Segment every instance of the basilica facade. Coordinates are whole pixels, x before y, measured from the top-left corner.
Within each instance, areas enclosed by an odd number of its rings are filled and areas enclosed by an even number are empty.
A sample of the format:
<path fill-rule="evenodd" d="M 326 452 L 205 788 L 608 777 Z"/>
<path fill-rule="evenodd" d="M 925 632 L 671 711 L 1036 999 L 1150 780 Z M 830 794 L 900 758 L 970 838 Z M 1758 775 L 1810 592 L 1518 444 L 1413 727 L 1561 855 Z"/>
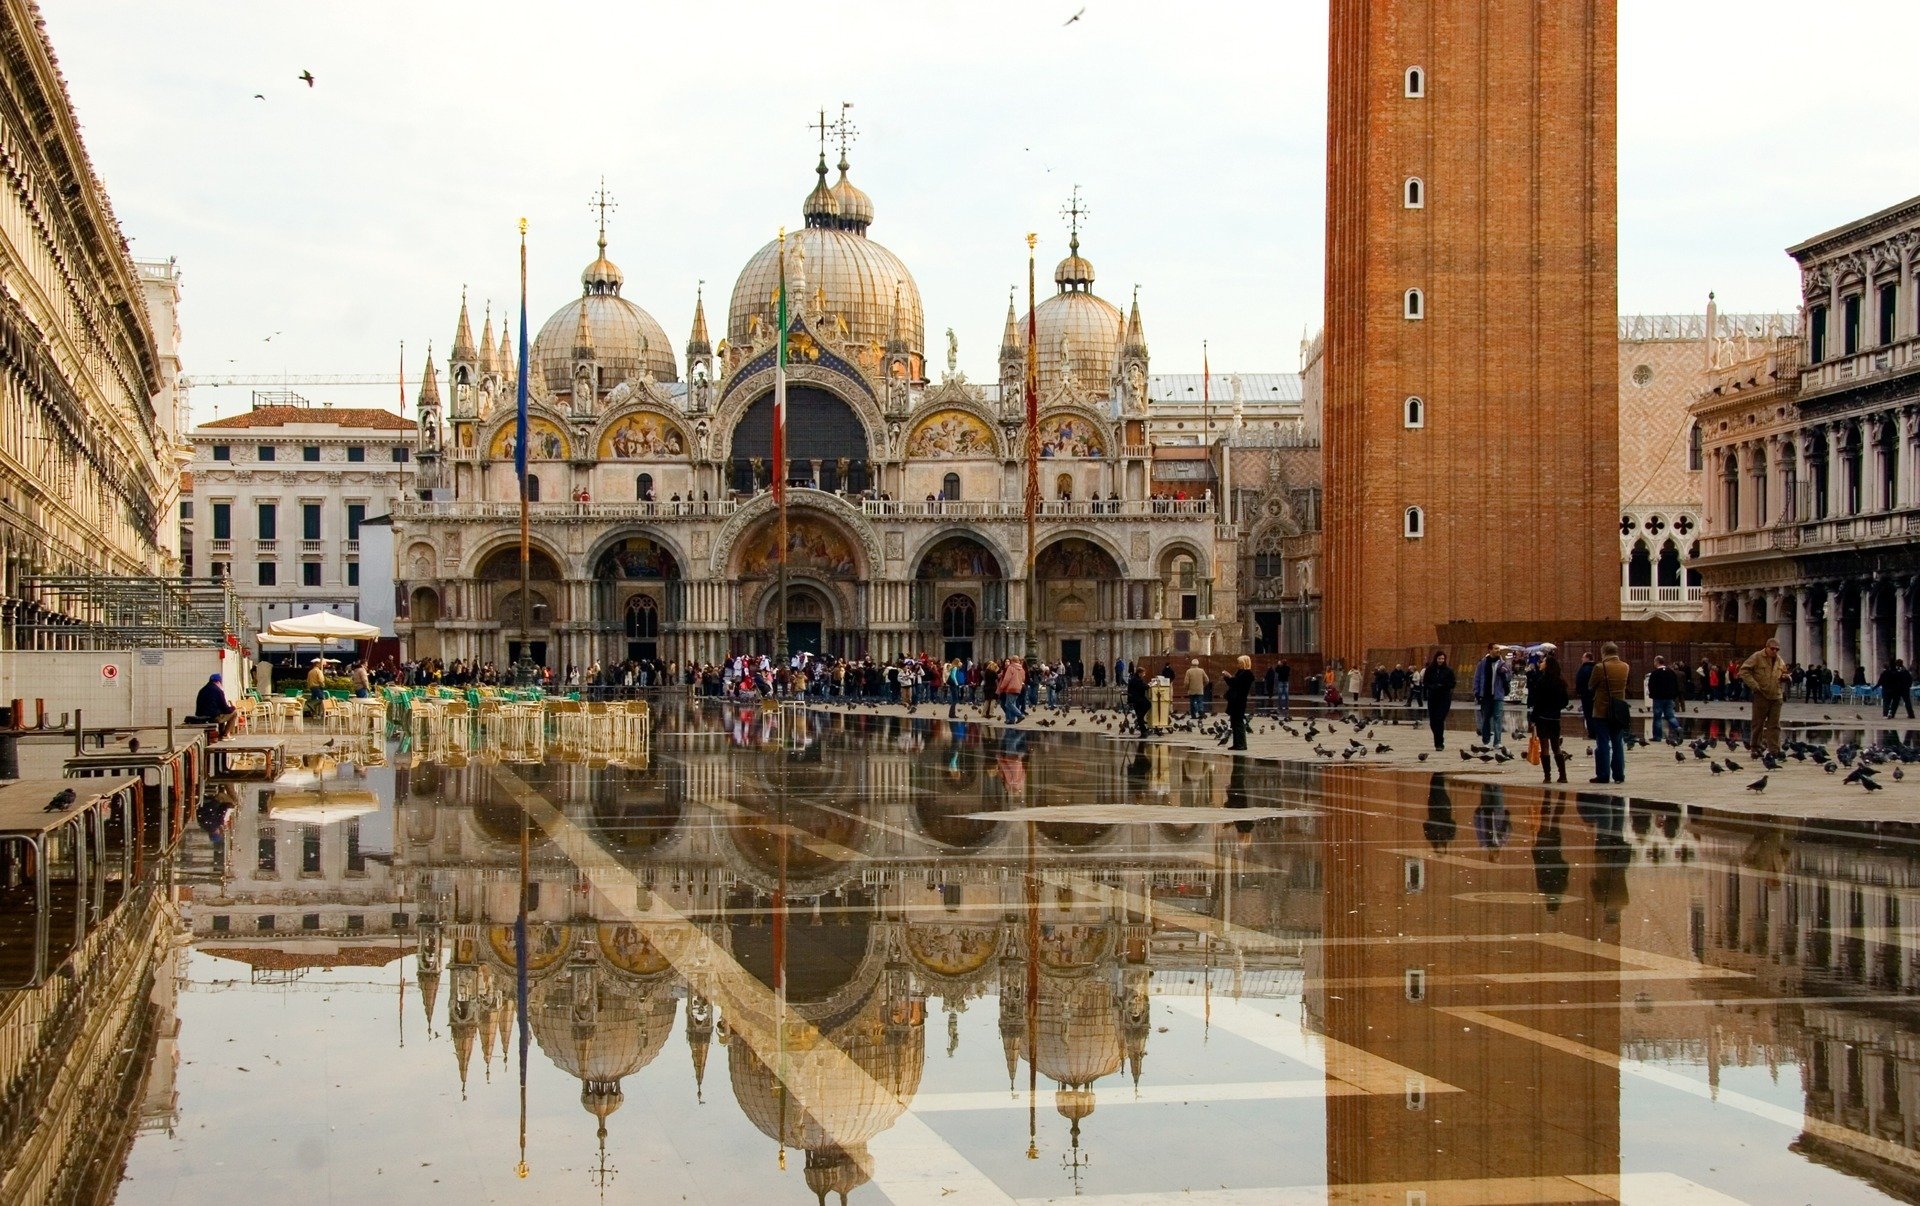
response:
<path fill-rule="evenodd" d="M 1237 536 L 1217 505 L 1216 465 L 1156 468 L 1148 411 L 1155 386 L 1137 297 L 1127 312 L 1100 296 L 1077 234 L 1032 317 L 1039 390 L 1038 517 L 1033 552 L 1027 548 L 1025 394 L 1029 321 L 1009 301 L 997 382 L 975 383 L 959 370 L 951 336 L 938 380 L 928 371 L 922 298 L 907 265 L 869 235 L 875 204 L 849 178 L 844 151 L 833 182 L 823 153 L 797 229 L 757 251 L 737 275 L 722 339 L 712 340 L 700 298 L 681 366 L 662 326 L 636 303 L 602 236 L 577 296 L 546 320 L 529 349 L 530 598 L 520 599 L 515 350 L 488 318 L 476 340 L 464 299 L 443 388 L 436 364 L 419 392 L 418 490 L 393 511 L 399 632 L 412 656 L 508 661 L 522 651 L 555 668 L 640 658 L 699 663 L 778 646 L 778 515 L 770 484 L 782 472 L 789 486 L 787 634 L 792 648 L 837 655 L 994 657 L 1024 651 L 1030 624 L 1041 656 L 1085 664 L 1177 651 L 1239 648 Z M 781 338 L 788 350 L 788 464 L 771 465 L 775 363 Z M 776 297 L 784 260 L 790 322 L 777 330 Z M 1030 572 L 1036 614 L 1026 612 Z"/>

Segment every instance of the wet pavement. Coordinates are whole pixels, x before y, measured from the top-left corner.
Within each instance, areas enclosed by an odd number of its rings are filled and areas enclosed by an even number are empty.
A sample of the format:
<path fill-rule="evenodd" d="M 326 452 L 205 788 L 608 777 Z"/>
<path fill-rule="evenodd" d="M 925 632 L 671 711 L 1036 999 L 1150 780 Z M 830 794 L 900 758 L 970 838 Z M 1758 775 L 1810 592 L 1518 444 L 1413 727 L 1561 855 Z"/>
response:
<path fill-rule="evenodd" d="M 126 955 L 86 966 L 56 1046 L 18 1049 L 31 994 L 0 994 L 7 1096 L 0 1111 L 1 1186 L 25 1186 L 21 1152 L 55 1167 L 13 1201 L 288 1202 L 1106 1202 L 1840 1202 L 1920 1199 L 1920 830 L 1905 825 L 1711 820 L 1667 805 L 1417 769 L 1288 765 L 1081 732 L 1014 733 L 964 722 L 662 705 L 645 766 L 433 764 L 395 750 L 314 824 L 239 788 L 218 857 L 201 829 L 110 917 Z"/>

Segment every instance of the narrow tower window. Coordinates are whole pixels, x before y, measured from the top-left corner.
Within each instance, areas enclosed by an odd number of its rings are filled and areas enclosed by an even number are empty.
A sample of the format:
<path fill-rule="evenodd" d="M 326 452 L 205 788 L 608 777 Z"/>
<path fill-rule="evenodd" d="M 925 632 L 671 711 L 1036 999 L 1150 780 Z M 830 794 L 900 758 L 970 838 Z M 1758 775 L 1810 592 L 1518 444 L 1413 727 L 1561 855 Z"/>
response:
<path fill-rule="evenodd" d="M 1422 180 L 1418 177 L 1409 177 L 1406 181 L 1404 187 L 1404 203 L 1406 208 L 1417 209 L 1424 207 L 1424 188 Z"/>
<path fill-rule="evenodd" d="M 1404 523 L 1403 532 L 1404 536 L 1410 539 L 1421 538 L 1424 534 L 1424 513 L 1420 507 L 1408 507 L 1404 514 Z"/>
<path fill-rule="evenodd" d="M 1421 98 L 1425 96 L 1425 78 L 1424 69 L 1418 66 L 1406 68 L 1405 77 L 1405 95 L 1409 98 Z"/>
<path fill-rule="evenodd" d="M 1419 429 L 1424 427 L 1425 408 L 1423 400 L 1417 396 L 1409 396 L 1405 402 L 1404 426 L 1409 429 Z"/>
<path fill-rule="evenodd" d="M 1420 320 L 1424 318 L 1424 299 L 1422 291 L 1417 288 L 1406 290 L 1404 297 L 1404 318 L 1411 320 Z"/>

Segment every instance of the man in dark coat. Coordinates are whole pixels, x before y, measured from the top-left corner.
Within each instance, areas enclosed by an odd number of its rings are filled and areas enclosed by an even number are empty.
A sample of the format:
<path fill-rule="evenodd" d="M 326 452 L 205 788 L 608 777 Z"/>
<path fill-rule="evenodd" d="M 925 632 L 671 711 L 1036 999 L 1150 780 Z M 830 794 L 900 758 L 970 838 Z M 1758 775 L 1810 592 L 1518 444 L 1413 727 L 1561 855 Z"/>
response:
<path fill-rule="evenodd" d="M 1226 709 L 1232 734 L 1231 749 L 1237 751 L 1247 751 L 1247 710 L 1250 696 L 1254 683 L 1250 657 L 1242 654 L 1237 660 L 1237 668 L 1229 678 L 1226 687 Z"/>
<path fill-rule="evenodd" d="M 1147 680 L 1138 664 L 1136 663 L 1127 682 L 1127 707 L 1135 716 L 1136 731 L 1143 736 L 1149 731 L 1147 723 L 1150 705 L 1150 699 Z"/>
<path fill-rule="evenodd" d="M 229 735 L 237 717 L 236 710 L 225 694 L 221 673 L 213 673 L 197 694 L 193 719 L 198 723 L 218 726 L 218 736 L 223 738 Z"/>

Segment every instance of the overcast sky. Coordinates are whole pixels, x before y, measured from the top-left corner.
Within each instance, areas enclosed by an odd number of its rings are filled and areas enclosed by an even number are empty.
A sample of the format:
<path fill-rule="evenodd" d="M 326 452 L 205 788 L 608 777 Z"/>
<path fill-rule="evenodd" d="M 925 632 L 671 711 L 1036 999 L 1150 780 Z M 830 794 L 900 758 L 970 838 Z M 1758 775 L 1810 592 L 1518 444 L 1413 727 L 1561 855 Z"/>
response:
<path fill-rule="evenodd" d="M 620 208 L 610 218 L 610 251 L 635 299 L 682 345 L 702 278 L 718 338 L 733 280 L 751 253 L 798 213 L 812 179 L 814 110 L 854 101 L 853 177 L 876 201 L 872 236 L 904 258 L 922 289 L 932 364 L 951 325 L 968 375 L 990 381 L 1009 286 L 1024 279 L 1023 233 L 1038 230 L 1043 291 L 1067 240 L 1059 211 L 1077 182 L 1093 212 L 1082 237 L 1102 294 L 1121 306 L 1137 282 L 1156 371 L 1197 371 L 1205 338 L 1216 371 L 1294 370 L 1302 331 L 1321 324 L 1325 128 L 1326 0 L 1178 4 L 1084 0 L 1050 2 L 839 0 L 829 5 L 656 3 L 226 3 L 41 0 L 91 153 L 137 256 L 180 260 L 187 372 L 382 373 L 404 339 L 413 382 L 430 339 L 444 363 L 462 284 L 498 312 L 515 294 L 515 219 L 531 221 L 531 328 L 575 293 L 594 241 L 588 199 L 602 173 Z M 1920 94 L 1897 49 L 1920 45 L 1920 5 L 1908 0 L 1849 0 L 1817 7 L 1777 0 L 1620 0 L 1620 300 L 1624 312 L 1697 312 L 1712 289 L 1727 310 L 1792 309 L 1797 297 L 1785 245 L 1920 193 Z M 196 394 L 198 418 L 246 406 L 246 389 Z M 393 392 L 315 387 L 308 396 L 364 405 Z"/>

